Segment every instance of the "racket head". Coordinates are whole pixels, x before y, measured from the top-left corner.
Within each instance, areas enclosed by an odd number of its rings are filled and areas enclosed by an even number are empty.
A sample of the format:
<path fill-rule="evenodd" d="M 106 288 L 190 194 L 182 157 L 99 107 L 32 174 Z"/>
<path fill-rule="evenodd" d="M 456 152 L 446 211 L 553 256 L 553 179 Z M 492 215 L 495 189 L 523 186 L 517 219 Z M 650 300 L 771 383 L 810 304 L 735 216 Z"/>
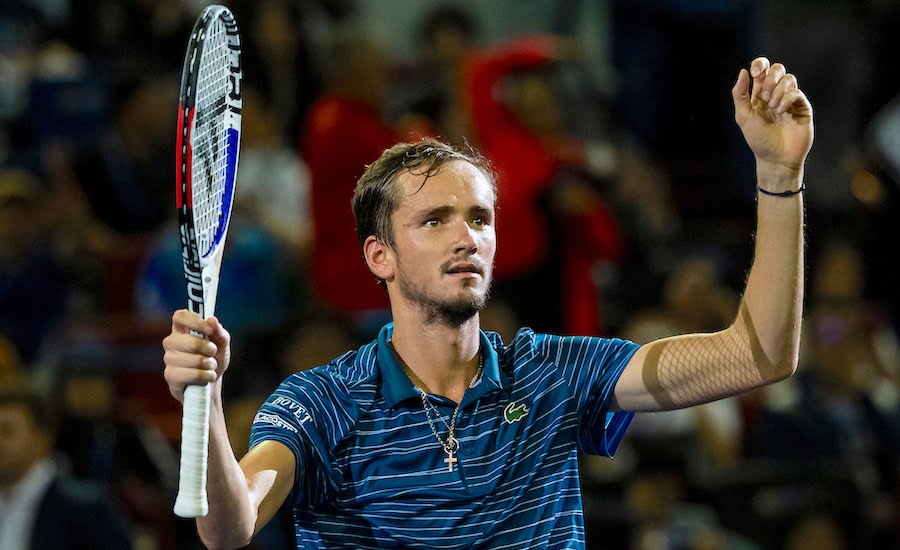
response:
<path fill-rule="evenodd" d="M 241 83 L 242 79 L 241 46 L 237 23 L 232 13 L 224 6 L 214 5 L 206 8 L 198 18 L 191 33 L 184 61 L 179 98 L 176 156 L 176 205 L 178 212 L 184 267 L 188 291 L 189 308 L 204 318 L 210 307 L 204 308 L 204 283 L 209 283 L 210 274 L 203 271 L 212 263 L 218 268 L 231 216 L 240 145 L 242 102 Z"/>

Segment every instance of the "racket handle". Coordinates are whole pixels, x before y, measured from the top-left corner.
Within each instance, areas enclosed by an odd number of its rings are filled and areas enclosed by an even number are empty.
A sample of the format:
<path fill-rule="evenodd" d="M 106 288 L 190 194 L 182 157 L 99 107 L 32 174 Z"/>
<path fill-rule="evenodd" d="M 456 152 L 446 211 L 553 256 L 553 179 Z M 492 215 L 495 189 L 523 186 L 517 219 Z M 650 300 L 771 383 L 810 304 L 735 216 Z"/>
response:
<path fill-rule="evenodd" d="M 185 387 L 183 409 L 179 488 L 174 507 L 174 513 L 181 518 L 193 518 L 206 516 L 208 512 L 207 487 L 207 469 L 211 384 L 206 384 L 201 386 L 194 385 Z"/>

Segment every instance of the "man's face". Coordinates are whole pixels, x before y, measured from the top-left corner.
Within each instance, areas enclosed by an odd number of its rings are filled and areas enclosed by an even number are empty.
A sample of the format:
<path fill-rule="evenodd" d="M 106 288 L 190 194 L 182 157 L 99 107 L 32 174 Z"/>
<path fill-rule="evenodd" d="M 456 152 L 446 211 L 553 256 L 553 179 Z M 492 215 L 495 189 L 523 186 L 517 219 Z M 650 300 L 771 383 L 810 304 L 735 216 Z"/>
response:
<path fill-rule="evenodd" d="M 14 483 L 27 473 L 33 464 L 48 452 L 49 437 L 36 426 L 29 411 L 25 406 L 17 404 L 5 404 L 0 406 L 0 486 L 8 485 Z"/>
<path fill-rule="evenodd" d="M 395 239 L 393 281 L 402 301 L 423 311 L 427 321 L 459 326 L 486 306 L 496 246 L 494 224 L 494 196 L 491 184 L 479 169 L 465 161 L 451 161 L 423 183 L 425 176 L 407 172 L 396 180 L 402 197 L 392 219 Z M 399 297 L 392 294 L 392 302 Z"/>

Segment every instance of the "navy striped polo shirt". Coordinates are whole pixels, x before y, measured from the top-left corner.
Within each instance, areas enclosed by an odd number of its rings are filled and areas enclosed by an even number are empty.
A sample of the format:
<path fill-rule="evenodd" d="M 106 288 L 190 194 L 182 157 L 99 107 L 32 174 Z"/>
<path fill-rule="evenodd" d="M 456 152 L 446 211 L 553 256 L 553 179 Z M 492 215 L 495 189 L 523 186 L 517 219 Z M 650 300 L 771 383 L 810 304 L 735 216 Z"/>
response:
<path fill-rule="evenodd" d="M 481 332 L 481 349 L 484 356 L 483 375 L 464 393 L 454 431 L 460 444 L 453 472 L 443 460 L 448 457 L 435 438 L 419 395 L 388 347 L 393 325 L 384 326 L 376 340 L 321 367 L 292 374 L 271 395 L 255 417 L 249 445 L 272 439 L 286 445 L 296 457 L 295 484 L 285 505 L 293 507 L 297 548 L 427 548 L 432 549 L 585 548 L 584 530 L 577 458 L 580 452 L 612 456 L 632 418 L 631 412 L 607 412 L 616 381 L 639 345 L 619 339 L 550 336 L 522 328 L 508 346 L 494 333 Z M 456 404 L 440 396 L 429 395 L 447 425 Z M 439 418 L 434 421 L 442 440 L 447 438 L 447 428 Z"/>

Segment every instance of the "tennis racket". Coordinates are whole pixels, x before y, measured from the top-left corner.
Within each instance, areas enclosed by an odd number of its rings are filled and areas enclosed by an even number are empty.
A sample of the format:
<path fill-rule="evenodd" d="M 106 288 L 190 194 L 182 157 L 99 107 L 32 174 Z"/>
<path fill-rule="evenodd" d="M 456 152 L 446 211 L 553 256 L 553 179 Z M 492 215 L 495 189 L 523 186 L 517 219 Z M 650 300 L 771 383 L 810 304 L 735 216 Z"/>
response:
<path fill-rule="evenodd" d="M 219 274 L 232 207 L 239 152 L 242 103 L 241 88 L 242 71 L 240 39 L 234 15 L 224 6 L 213 5 L 206 8 L 199 17 L 192 31 L 186 52 L 181 81 L 177 127 L 176 168 L 176 204 L 178 212 L 189 309 L 204 319 L 214 314 Z M 174 508 L 175 515 L 186 518 L 204 516 L 209 512 L 206 492 L 210 397 L 211 387 L 207 385 L 187 387 L 184 396 L 179 489 Z"/>

